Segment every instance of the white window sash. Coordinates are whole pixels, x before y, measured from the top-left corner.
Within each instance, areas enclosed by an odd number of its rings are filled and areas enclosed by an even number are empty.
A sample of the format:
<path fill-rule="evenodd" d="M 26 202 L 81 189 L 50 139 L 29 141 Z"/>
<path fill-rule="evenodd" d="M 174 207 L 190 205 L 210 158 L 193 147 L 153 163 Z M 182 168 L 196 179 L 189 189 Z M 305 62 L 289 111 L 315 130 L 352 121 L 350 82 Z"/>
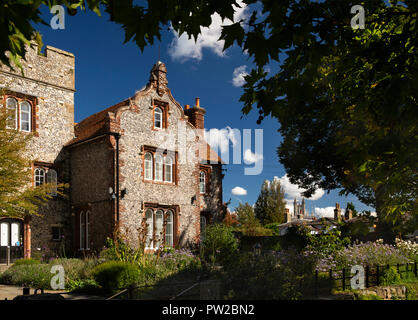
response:
<path fill-rule="evenodd" d="M 12 120 L 9 115 L 6 121 L 6 128 L 9 129 L 13 129 L 17 130 L 18 126 L 16 125 L 18 124 L 17 122 L 18 116 L 17 118 L 18 112 L 18 104 L 16 100 L 12 98 L 8 98 L 6 101 L 6 109 L 7 111 L 12 110 L 14 110 L 14 117 Z M 9 101 L 14 101 L 14 105 L 12 109 L 9 105 Z M 14 127 L 9 126 L 8 123 L 9 121 L 10 123 L 13 119 L 14 125 Z"/>
<path fill-rule="evenodd" d="M 31 106 L 28 102 L 24 101 L 25 102 L 20 103 L 20 130 L 26 132 L 30 132 L 31 130 Z M 25 123 L 26 124 L 27 124 L 28 129 L 26 130 L 23 129 Z M 24 110 L 23 106 L 27 106 L 28 108 L 28 110 Z M 27 115 L 27 120 L 22 119 L 24 118 L 23 115 Z"/>

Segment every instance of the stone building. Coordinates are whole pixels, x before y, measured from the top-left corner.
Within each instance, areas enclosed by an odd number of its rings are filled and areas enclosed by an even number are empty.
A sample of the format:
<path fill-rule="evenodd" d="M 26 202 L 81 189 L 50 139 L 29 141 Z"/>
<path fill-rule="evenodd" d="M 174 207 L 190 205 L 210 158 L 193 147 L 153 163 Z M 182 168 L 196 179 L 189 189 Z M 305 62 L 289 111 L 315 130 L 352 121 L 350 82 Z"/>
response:
<path fill-rule="evenodd" d="M 136 92 L 132 97 L 90 116 L 79 123 L 74 125 L 75 59 L 73 54 L 47 46 L 44 54 L 37 54 L 37 47 L 34 43 L 23 62 L 24 76 L 17 70 L 11 70 L 5 66 L 0 66 L 0 85 L 4 88 L 0 103 L 3 107 L 16 110 L 16 130 L 35 133 L 26 155 L 31 161 L 33 176 L 31 187 L 47 182 L 69 183 L 66 197 L 57 196 L 40 209 L 40 216 L 21 219 L 0 218 L 1 237 L 0 262 L 5 247 L 12 246 L 12 257 L 30 257 L 37 249 L 57 251 L 64 246 L 77 254 L 101 250 L 107 237 L 111 237 L 116 229 L 125 234 L 133 244 L 138 243 L 139 232 L 146 224 L 146 242 L 148 250 L 153 250 L 163 243 L 174 246 L 181 246 L 198 244 L 202 227 L 214 219 L 221 219 L 225 210 L 222 200 L 222 161 L 203 139 L 205 110 L 197 99 L 194 107 L 186 105 L 184 109 L 173 97 L 168 87 L 166 66 L 158 61 L 152 68 L 149 81 L 144 89 Z"/>
<path fill-rule="evenodd" d="M 303 198 L 301 203 L 297 203 L 296 198 L 294 200 L 294 205 L 293 218 L 296 219 L 304 219 L 306 213 L 305 200 L 304 198 Z"/>

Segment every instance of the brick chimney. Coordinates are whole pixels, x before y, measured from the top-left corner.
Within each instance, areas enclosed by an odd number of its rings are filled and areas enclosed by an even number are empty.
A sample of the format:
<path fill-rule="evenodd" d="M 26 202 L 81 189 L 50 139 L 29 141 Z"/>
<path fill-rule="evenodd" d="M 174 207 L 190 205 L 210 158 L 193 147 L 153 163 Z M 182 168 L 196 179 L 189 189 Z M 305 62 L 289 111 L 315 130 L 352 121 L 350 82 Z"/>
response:
<path fill-rule="evenodd" d="M 195 106 L 191 108 L 190 107 L 189 105 L 186 105 L 184 110 L 185 116 L 186 114 L 189 118 L 189 122 L 198 129 L 204 129 L 204 116 L 206 112 L 206 110 L 200 106 L 200 98 L 196 98 Z"/>
<path fill-rule="evenodd" d="M 336 203 L 336 208 L 334 210 L 334 220 L 339 221 L 341 221 L 341 211 L 340 204 L 338 203 Z"/>

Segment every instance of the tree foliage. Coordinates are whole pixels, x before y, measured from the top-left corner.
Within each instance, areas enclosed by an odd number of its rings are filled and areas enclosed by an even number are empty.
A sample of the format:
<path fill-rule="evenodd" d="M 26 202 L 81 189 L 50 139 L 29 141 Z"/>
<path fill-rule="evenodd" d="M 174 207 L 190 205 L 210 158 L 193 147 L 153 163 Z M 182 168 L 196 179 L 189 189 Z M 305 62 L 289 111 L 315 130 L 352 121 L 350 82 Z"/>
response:
<path fill-rule="evenodd" d="M 281 185 L 279 179 L 275 179 L 272 181 L 265 181 L 262 186 L 260 194 L 255 204 L 254 210 L 256 218 L 260 220 L 262 224 L 279 223 L 284 223 L 286 219 L 285 196 L 284 190 Z"/>
<path fill-rule="evenodd" d="M 32 174 L 31 171 L 30 161 L 24 157 L 24 152 L 28 143 L 32 138 L 32 134 L 25 134 L 15 130 L 6 129 L 6 123 L 8 116 L 4 111 L 4 109 L 0 109 L 0 216 L 5 217 L 23 217 L 29 215 L 37 215 L 39 211 L 39 206 L 42 206 L 47 201 L 52 198 L 51 191 L 55 186 L 51 184 L 44 184 L 35 188 L 31 187 Z M 62 196 L 65 185 L 59 183 L 58 188 L 58 194 Z"/>
<path fill-rule="evenodd" d="M 248 53 L 255 66 L 247 77 L 242 98 L 244 115 L 257 108 L 260 115 L 259 122 L 269 115 L 278 119 L 283 140 L 277 152 L 291 181 L 306 189 L 305 196 L 309 197 L 318 187 L 327 190 L 342 189 L 342 194 L 352 193 L 365 203 L 374 206 L 381 217 L 395 222 L 406 212 L 416 213 L 417 199 L 418 146 L 417 113 L 418 76 L 417 69 L 417 30 L 418 4 L 417 0 L 372 0 L 361 3 L 367 12 L 365 30 L 351 28 L 351 7 L 360 3 L 350 0 L 299 1 L 243 0 L 250 10 L 248 19 L 224 26 L 221 37 L 224 42 L 224 49 L 236 44 Z M 64 4 L 74 13 L 78 8 L 91 10 L 99 14 L 101 9 L 108 13 L 111 20 L 121 25 L 125 32 L 125 42 L 133 41 L 142 49 L 160 38 L 163 31 L 171 27 L 180 34 L 185 33 L 196 38 L 204 27 L 210 26 L 212 14 L 218 13 L 221 17 L 231 19 L 238 4 L 236 0 L 162 0 L 144 1 L 142 6 L 130 0 L 38 0 L 30 1 L 4 0 L 0 6 L 0 40 L 1 62 L 8 63 L 24 56 L 25 46 L 33 35 L 32 23 L 45 23 L 40 17 L 39 6 L 44 5 Z M 281 65 L 277 72 L 266 72 L 264 67 L 273 60 Z M 9 59 L 4 54 L 8 49 L 10 53 Z"/>

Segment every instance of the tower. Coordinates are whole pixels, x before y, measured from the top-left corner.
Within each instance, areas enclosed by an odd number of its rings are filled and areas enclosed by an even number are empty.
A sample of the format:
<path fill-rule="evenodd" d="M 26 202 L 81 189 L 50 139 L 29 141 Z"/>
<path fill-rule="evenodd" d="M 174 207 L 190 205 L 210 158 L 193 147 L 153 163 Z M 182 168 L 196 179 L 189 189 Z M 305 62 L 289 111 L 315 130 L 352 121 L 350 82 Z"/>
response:
<path fill-rule="evenodd" d="M 296 217 L 297 217 L 298 213 L 298 208 L 296 200 L 296 197 L 294 200 L 294 207 L 293 216 Z"/>
<path fill-rule="evenodd" d="M 305 209 L 306 211 L 305 204 L 305 200 L 306 199 L 302 198 L 302 206 L 301 210 L 302 211 L 301 213 L 303 219 L 304 217 L 306 212 Z"/>

